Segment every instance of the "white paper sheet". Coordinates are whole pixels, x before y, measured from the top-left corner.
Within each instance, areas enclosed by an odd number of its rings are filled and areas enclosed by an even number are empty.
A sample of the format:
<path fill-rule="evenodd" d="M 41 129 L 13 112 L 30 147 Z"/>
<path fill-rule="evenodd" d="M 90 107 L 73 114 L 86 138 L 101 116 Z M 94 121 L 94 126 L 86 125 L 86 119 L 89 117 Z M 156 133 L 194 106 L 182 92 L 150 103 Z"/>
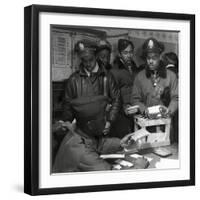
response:
<path fill-rule="evenodd" d="M 177 160 L 171 159 L 161 158 L 159 162 L 156 163 L 156 168 L 158 169 L 162 169 L 175 168 L 179 168 L 179 160 Z"/>

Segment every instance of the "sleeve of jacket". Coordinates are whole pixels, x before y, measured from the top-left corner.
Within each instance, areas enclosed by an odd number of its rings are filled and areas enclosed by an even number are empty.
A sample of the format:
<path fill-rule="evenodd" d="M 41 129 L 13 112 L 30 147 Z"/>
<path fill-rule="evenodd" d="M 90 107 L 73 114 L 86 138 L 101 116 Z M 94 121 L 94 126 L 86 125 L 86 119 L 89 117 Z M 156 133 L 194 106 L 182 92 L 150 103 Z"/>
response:
<path fill-rule="evenodd" d="M 111 100 L 111 102 L 112 106 L 108 117 L 108 121 L 113 122 L 116 118 L 120 108 L 121 103 L 120 98 L 120 92 L 117 84 L 112 74 L 110 73 L 107 75 L 108 79 L 108 85 L 107 83 L 108 87 L 107 86 L 108 90 L 108 95 Z"/>
<path fill-rule="evenodd" d="M 121 98 L 123 104 L 126 105 L 130 103 L 130 96 L 132 88 L 132 85 L 123 84 L 123 81 L 121 81 L 120 71 L 116 68 L 117 69 L 112 69 L 110 72 L 113 76 L 119 89 Z"/>
<path fill-rule="evenodd" d="M 70 102 L 72 100 L 74 92 L 73 80 L 74 79 L 70 77 L 68 80 L 66 80 L 65 84 L 63 105 L 63 121 L 68 121 L 72 122 L 74 118 L 74 115 Z"/>
<path fill-rule="evenodd" d="M 141 84 L 140 80 L 140 76 L 137 75 L 134 82 L 131 95 L 131 105 L 138 105 L 141 113 L 143 113 L 145 111 L 146 107 L 143 100 L 144 99 L 143 96 Z"/>
<path fill-rule="evenodd" d="M 171 78 L 170 83 L 171 81 L 170 88 L 170 92 L 171 100 L 169 105 L 168 108 L 171 113 L 172 114 L 176 113 L 175 112 L 178 108 L 178 80 L 176 76 L 172 71 L 170 74 L 170 80 Z"/>
<path fill-rule="evenodd" d="M 132 83 L 127 84 L 127 83 L 123 85 L 122 86 L 120 90 L 123 102 L 123 106 L 126 107 L 128 105 L 130 105 L 131 93 L 132 93 L 133 85 Z M 136 76 L 138 72 L 136 71 L 138 68 L 135 62 L 133 60 L 132 63 L 132 68 L 131 66 L 132 72 L 135 75 L 131 78 L 133 78 L 133 82 L 134 82 L 135 76 Z"/>
<path fill-rule="evenodd" d="M 82 154 L 80 161 L 78 165 L 79 170 L 82 171 L 99 171 L 110 170 L 112 169 L 112 165 L 107 162 L 101 158 L 100 157 L 98 153 L 90 150 L 91 151 L 87 150 L 89 151 L 85 151 L 84 154 Z"/>

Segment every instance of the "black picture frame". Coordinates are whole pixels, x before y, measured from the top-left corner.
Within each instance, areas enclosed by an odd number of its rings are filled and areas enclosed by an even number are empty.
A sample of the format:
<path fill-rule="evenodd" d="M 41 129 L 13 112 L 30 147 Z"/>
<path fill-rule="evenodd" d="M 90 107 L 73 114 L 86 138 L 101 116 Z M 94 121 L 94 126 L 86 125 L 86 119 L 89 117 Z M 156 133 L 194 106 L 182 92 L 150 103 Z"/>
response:
<path fill-rule="evenodd" d="M 57 194 L 62 193 L 92 192 L 97 191 L 123 190 L 132 189 L 155 188 L 180 186 L 195 185 L 195 15 L 189 14 L 162 13 L 158 12 L 134 11 L 122 10 L 100 9 L 94 8 L 72 7 L 38 5 L 37 5 L 32 5 L 24 8 L 24 14 L 24 89 L 25 93 L 24 94 L 24 192 L 31 195 Z M 132 18 L 133 17 L 158 19 L 181 20 L 189 21 L 190 25 L 190 106 L 190 173 L 190 179 L 185 180 L 154 182 L 136 183 L 120 184 L 98 185 L 74 187 L 39 188 L 39 15 L 41 12 L 56 13 L 87 14 L 105 16 L 113 16 L 111 17 L 119 16 Z"/>

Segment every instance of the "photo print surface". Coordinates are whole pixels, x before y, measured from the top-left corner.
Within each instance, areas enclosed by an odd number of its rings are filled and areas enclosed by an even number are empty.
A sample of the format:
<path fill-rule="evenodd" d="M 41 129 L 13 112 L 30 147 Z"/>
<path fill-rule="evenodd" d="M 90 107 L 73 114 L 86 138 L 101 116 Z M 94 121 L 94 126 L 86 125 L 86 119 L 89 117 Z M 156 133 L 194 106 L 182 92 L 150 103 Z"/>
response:
<path fill-rule="evenodd" d="M 51 93 L 51 173 L 55 174 L 62 173 L 74 173 L 112 171 L 172 169 L 180 168 L 179 151 L 179 121 L 178 116 L 179 94 L 178 90 L 179 74 L 179 31 L 175 30 L 135 29 L 86 26 L 78 26 L 50 24 Z"/>

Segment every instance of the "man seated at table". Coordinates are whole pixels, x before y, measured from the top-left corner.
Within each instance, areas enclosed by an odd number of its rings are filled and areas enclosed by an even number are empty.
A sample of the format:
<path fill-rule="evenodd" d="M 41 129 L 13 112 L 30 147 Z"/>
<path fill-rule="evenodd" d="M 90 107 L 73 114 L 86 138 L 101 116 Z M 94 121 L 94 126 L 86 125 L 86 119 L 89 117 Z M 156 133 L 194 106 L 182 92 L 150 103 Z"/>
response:
<path fill-rule="evenodd" d="M 69 131 L 63 140 L 56 156 L 53 168 L 53 172 L 64 172 L 85 171 L 108 170 L 112 169 L 112 165 L 100 158 L 100 154 L 104 153 L 115 153 L 121 149 L 120 144 L 120 139 L 116 138 L 111 138 L 105 137 L 109 132 L 112 123 L 115 119 L 119 109 L 119 100 L 120 96 L 118 88 L 112 75 L 106 73 L 104 69 L 98 63 L 96 59 L 96 43 L 89 40 L 84 40 L 77 42 L 75 49 L 81 61 L 79 68 L 79 70 L 72 74 L 68 80 L 65 87 L 64 110 L 63 121 L 60 121 L 60 125 L 64 128 L 67 128 Z M 106 117 L 106 107 L 108 103 L 112 105 L 109 113 Z M 76 128 L 74 129 L 72 122 L 76 118 Z"/>

